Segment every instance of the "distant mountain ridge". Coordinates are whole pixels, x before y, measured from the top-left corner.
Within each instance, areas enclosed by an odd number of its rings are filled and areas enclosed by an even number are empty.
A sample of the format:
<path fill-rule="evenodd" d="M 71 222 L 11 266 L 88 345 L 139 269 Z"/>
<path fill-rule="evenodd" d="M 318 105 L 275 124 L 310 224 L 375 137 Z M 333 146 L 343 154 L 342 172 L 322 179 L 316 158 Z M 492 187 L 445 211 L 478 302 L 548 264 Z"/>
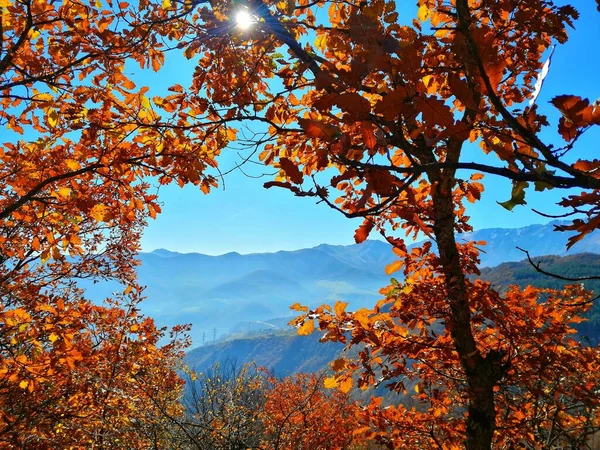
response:
<path fill-rule="evenodd" d="M 222 341 L 195 348 L 187 354 L 186 359 L 189 365 L 199 371 L 203 371 L 216 362 L 234 361 L 239 365 L 251 361 L 274 371 L 277 375 L 286 375 L 299 372 L 327 369 L 330 362 L 339 357 L 343 348 L 343 344 L 328 342 L 318 343 L 319 333 L 314 333 L 308 336 L 300 336 L 293 330 L 286 331 L 280 328 L 275 331 L 256 333 L 252 335 L 235 335 Z M 542 288 L 553 288 L 558 289 L 569 283 L 540 274 L 526 261 L 504 263 L 496 267 L 482 269 L 481 278 L 491 282 L 495 288 L 503 290 L 513 283 L 522 286 L 531 285 Z M 563 257 L 553 256 L 534 257 L 535 261 L 550 272 L 573 278 L 591 276 L 600 274 L 600 254 L 582 253 Z M 587 321 L 577 325 L 580 339 L 595 345 L 600 341 L 600 302 L 591 310 Z M 600 295 L 600 280 L 590 280 L 585 283 L 585 287 Z"/>
<path fill-rule="evenodd" d="M 340 300 L 349 301 L 352 308 L 372 305 L 379 297 L 378 290 L 390 281 L 384 270 L 395 258 L 388 243 L 380 241 L 367 241 L 359 245 L 337 246 L 324 244 L 307 249 L 241 255 L 235 252 L 214 256 L 195 253 L 178 253 L 163 249 L 140 254 L 139 281 L 148 287 L 145 292 L 147 299 L 142 304 L 143 312 L 155 318 L 159 325 L 171 326 L 180 323 L 193 323 L 192 335 L 195 346 L 240 327 L 239 323 L 251 323 L 290 315 L 289 305 L 298 302 L 311 306 Z M 564 255 L 569 234 L 553 232 L 554 223 L 543 225 L 533 225 L 516 229 L 486 229 L 463 235 L 463 239 L 488 241 L 482 256 L 482 266 L 492 266 L 503 262 L 523 260 L 523 253 L 515 248 L 519 246 L 529 250 L 531 255 Z M 100 300 L 123 288 L 115 284 L 83 282 L 82 286 L 86 289 L 92 299 Z M 574 246 L 570 253 L 585 251 L 600 254 L 600 234 L 594 233 Z"/>

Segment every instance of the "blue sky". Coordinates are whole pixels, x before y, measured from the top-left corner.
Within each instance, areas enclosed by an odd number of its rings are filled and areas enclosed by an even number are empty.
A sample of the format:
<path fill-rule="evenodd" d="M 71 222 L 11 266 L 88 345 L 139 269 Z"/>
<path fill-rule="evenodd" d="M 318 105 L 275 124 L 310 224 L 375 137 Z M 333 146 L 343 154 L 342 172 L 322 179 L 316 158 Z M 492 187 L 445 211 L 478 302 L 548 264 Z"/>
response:
<path fill-rule="evenodd" d="M 147 252 L 160 247 L 179 252 L 197 252 L 216 255 L 234 251 L 241 253 L 266 252 L 311 247 L 322 243 L 337 244 L 352 244 L 354 231 L 361 220 L 350 220 L 313 199 L 293 197 L 288 191 L 274 188 L 266 191 L 261 185 L 271 178 L 254 179 L 236 171 L 226 177 L 225 186 L 206 195 L 190 185 L 182 189 L 175 185 L 161 187 L 159 194 L 163 205 L 163 213 L 149 223 L 142 240 L 142 250 Z M 549 73 L 537 102 L 554 126 L 542 135 L 546 141 L 562 145 L 562 140 L 553 131 L 560 115 L 548 102 L 552 97 L 562 94 L 578 95 L 593 100 L 600 97 L 600 67 L 598 46 L 600 42 L 600 14 L 592 0 L 577 0 L 570 3 L 578 9 L 581 15 L 575 30 L 570 30 L 570 39 L 565 45 L 556 47 Z M 498 227 L 512 228 L 549 221 L 531 211 L 532 207 L 548 213 L 555 213 L 559 211 L 554 204 L 560 197 L 558 192 L 543 193 L 527 192 L 528 205 L 516 208 L 511 212 L 505 210 L 496 203 L 510 198 L 510 183 L 488 176 L 484 181 L 486 188 L 481 201 L 467 208 L 475 229 Z M 151 87 L 168 85 L 178 82 L 185 86 L 193 69 L 193 61 L 171 61 L 167 59 L 166 70 L 148 77 Z M 577 154 L 591 158 L 597 157 L 600 134 L 596 129 L 578 142 Z M 227 170 L 236 160 L 235 154 L 228 154 L 220 162 L 222 170 Z M 465 156 L 472 151 L 474 160 L 482 154 L 477 145 L 467 148 Z M 259 167 L 245 167 L 246 171 L 254 175 L 260 175 L 264 170 Z"/>

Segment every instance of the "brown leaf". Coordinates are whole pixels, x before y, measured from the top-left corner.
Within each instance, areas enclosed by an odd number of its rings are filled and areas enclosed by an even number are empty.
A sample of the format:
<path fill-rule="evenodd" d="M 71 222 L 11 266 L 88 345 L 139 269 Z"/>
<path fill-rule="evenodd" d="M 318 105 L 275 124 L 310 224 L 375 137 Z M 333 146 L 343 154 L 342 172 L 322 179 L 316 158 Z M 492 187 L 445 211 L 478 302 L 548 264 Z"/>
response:
<path fill-rule="evenodd" d="M 370 104 L 367 99 L 356 93 L 345 93 L 338 96 L 333 102 L 353 120 L 359 120 L 368 116 L 371 110 Z"/>
<path fill-rule="evenodd" d="M 396 192 L 396 184 L 398 183 L 398 179 L 388 171 L 384 170 L 373 169 L 366 172 L 366 178 L 370 186 L 374 192 L 382 196 L 387 197 L 394 195 Z"/>
<path fill-rule="evenodd" d="M 438 125 L 444 128 L 454 125 L 454 116 L 449 106 L 445 104 L 443 100 L 431 96 L 426 98 L 420 97 L 415 98 L 415 103 L 422 113 L 423 121 L 430 127 Z"/>
<path fill-rule="evenodd" d="M 298 168 L 292 161 L 287 158 L 280 158 L 279 163 L 281 168 L 294 184 L 301 184 L 303 181 L 303 176 Z"/>

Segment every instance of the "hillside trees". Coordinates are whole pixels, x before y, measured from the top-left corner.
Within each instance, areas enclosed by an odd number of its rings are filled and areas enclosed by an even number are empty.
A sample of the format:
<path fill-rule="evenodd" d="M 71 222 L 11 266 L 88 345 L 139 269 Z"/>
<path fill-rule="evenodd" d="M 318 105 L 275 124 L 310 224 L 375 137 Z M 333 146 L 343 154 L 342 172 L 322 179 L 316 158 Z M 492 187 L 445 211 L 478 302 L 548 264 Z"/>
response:
<path fill-rule="evenodd" d="M 323 383 L 324 374 L 298 374 L 280 379 L 272 375 L 264 369 L 247 365 L 237 368 L 233 363 L 212 366 L 206 373 L 191 372 L 185 400 L 186 418 L 180 422 L 186 431 L 180 440 L 185 448 L 218 450 L 223 449 L 290 450 L 356 450 L 367 448 L 368 443 L 364 437 L 353 433 L 360 408 L 346 393 L 324 389 Z"/>
<path fill-rule="evenodd" d="M 244 6 L 235 1 L 204 6 L 205 22 L 196 26 L 211 36 L 186 43 L 186 56 L 199 58 L 193 103 L 209 100 L 224 122 L 266 123 L 265 132 L 240 139 L 241 143 L 255 148 L 260 160 L 279 169 L 277 177 L 264 186 L 286 188 L 296 195 L 313 197 L 350 217 L 365 217 L 354 238 L 362 243 L 373 230 L 385 235 L 400 259 L 387 269 L 390 274 L 401 270 L 405 279 L 382 290 L 385 298 L 372 309 L 347 312 L 344 302 L 310 311 L 295 305 L 304 314 L 295 321 L 301 334 L 323 329 L 323 339 L 363 345 L 358 360 L 339 359 L 332 365 L 338 374 L 327 383 L 343 390 L 383 383 L 402 393 L 406 378 L 418 381 L 415 394 L 424 407 L 420 410 L 382 409 L 374 402 L 367 411 L 367 421 L 373 426 L 380 441 L 392 448 L 579 448 L 598 427 L 598 350 L 581 346 L 572 336 L 572 326 L 593 300 L 579 286 L 557 291 L 526 288 L 500 294 L 489 284 L 476 279 L 480 243 L 461 241 L 461 234 L 471 230 L 464 203 L 479 201 L 487 177 L 498 176 L 512 181 L 511 198 L 502 205 L 508 209 L 524 204 L 527 190 L 578 188 L 559 203 L 572 222 L 558 228 L 575 232 L 569 246 L 600 225 L 598 163 L 577 146 L 579 137 L 600 123 L 600 108 L 589 100 L 567 93 L 553 98 L 552 105 L 560 111 L 557 142 L 546 142 L 539 132 L 550 125 L 533 100 L 539 89 L 544 52 L 554 43 L 564 43 L 578 13 L 574 8 L 543 1 L 418 1 L 418 19 L 407 25 L 400 25 L 395 2 L 382 0 L 264 2 L 255 0 Z M 256 19 L 253 27 L 242 33 L 219 33 L 241 5 Z M 410 251 L 394 231 L 411 235 L 424 234 L 433 240 Z M 471 157 L 477 146 L 482 154 Z"/>
<path fill-rule="evenodd" d="M 176 337 L 158 342 L 164 334 L 137 311 L 142 292 L 135 279 L 135 258 L 144 221 L 161 211 L 149 177 L 160 183 L 194 183 L 207 192 L 216 181 L 204 171 L 227 140 L 227 129 L 214 127 L 208 137 L 203 130 L 186 130 L 188 116 L 198 114 L 194 108 L 157 114 L 152 104 L 166 105 L 168 94 L 151 98 L 147 87 L 137 87 L 130 75 L 138 67 L 158 71 L 162 67 L 169 40 L 185 36 L 190 3 L 90 1 L 1 0 L 0 7 L 0 296 L 0 444 L 4 448 L 122 448 L 125 440 L 130 448 L 144 448 L 160 439 L 153 412 L 177 413 L 182 384 L 175 371 L 185 342 Z M 77 279 L 115 279 L 124 285 L 122 293 L 104 306 L 94 306 L 76 286 Z"/>

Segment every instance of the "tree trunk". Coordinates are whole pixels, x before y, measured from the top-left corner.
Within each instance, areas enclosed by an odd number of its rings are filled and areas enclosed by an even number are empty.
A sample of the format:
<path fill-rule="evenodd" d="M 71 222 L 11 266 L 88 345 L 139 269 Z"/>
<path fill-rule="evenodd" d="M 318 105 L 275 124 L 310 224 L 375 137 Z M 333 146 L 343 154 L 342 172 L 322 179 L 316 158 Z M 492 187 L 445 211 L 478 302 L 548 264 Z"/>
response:
<path fill-rule="evenodd" d="M 445 280 L 451 314 L 447 325 L 451 333 L 455 348 L 458 353 L 468 381 L 469 397 L 465 447 L 469 450 L 486 450 L 491 448 L 495 427 L 495 412 L 494 387 L 504 372 L 499 363 L 501 355 L 491 352 L 484 357 L 477 348 L 471 327 L 471 312 L 464 272 L 461 266 L 454 231 L 454 203 L 452 199 L 452 187 L 455 183 L 454 174 L 438 173 L 433 188 L 432 196 L 435 214 L 433 226 Z"/>

